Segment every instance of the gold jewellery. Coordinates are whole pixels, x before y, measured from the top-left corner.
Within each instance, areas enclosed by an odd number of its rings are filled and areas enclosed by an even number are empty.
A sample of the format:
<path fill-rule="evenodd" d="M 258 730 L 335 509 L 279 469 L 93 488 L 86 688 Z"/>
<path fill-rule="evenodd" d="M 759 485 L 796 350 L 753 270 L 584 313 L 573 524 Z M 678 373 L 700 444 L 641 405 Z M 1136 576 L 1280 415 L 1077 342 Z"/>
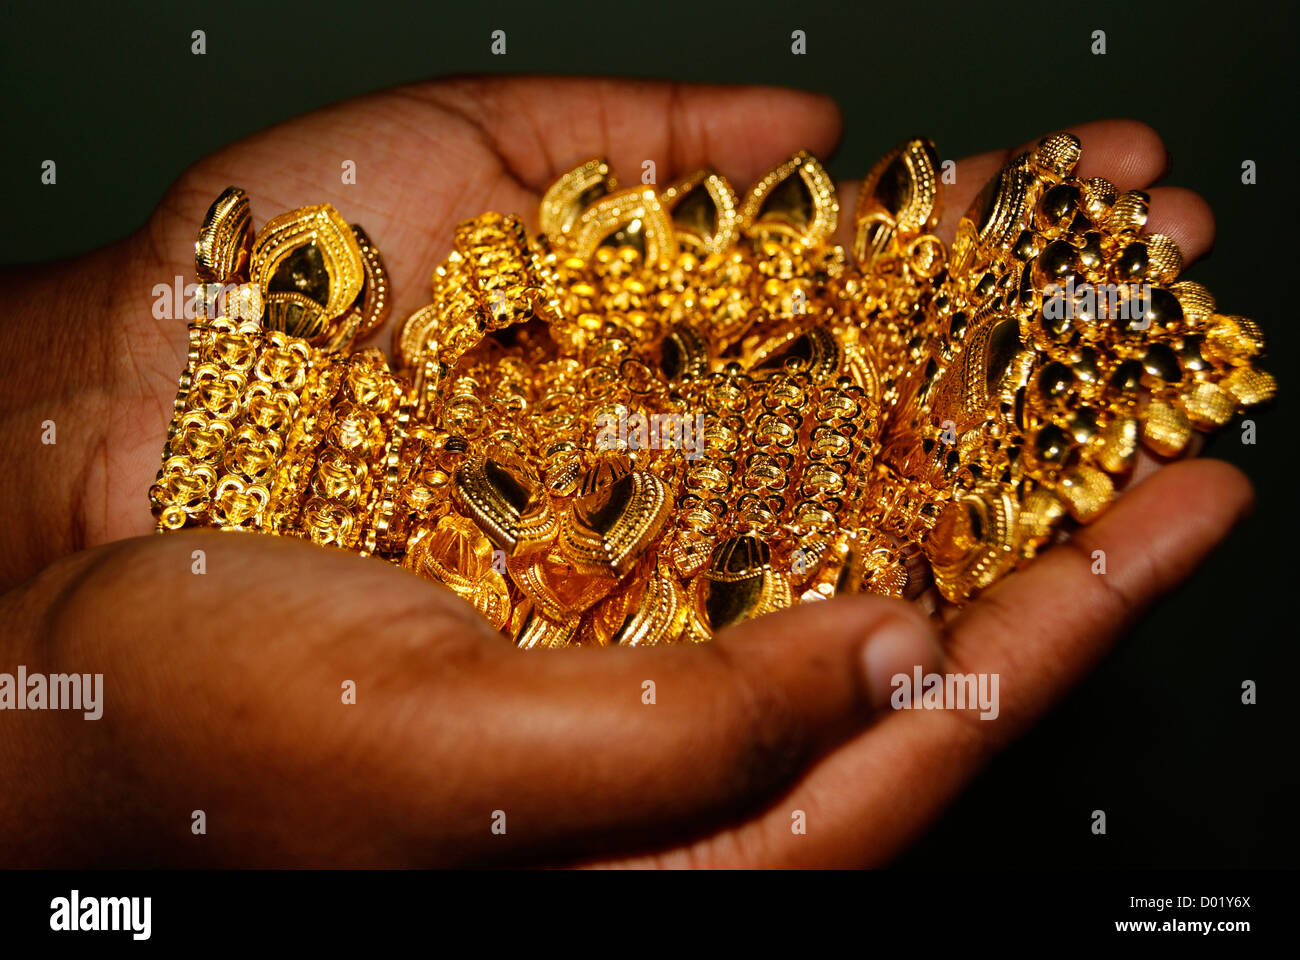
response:
<path fill-rule="evenodd" d="M 391 356 L 353 346 L 384 322 L 390 301 L 384 263 L 368 237 L 326 204 L 279 214 L 254 234 L 246 195 L 231 187 L 210 208 L 195 248 L 201 306 L 151 502 L 159 531 L 201 526 L 293 536 L 385 559 L 447 586 L 522 648 L 705 641 L 727 625 L 777 609 L 857 591 L 914 598 L 932 582 L 947 601 L 963 603 L 1109 504 L 1142 449 L 1165 459 L 1275 392 L 1274 378 L 1254 366 L 1265 344 L 1253 321 L 1221 313 L 1203 285 L 1178 279 L 1183 257 L 1171 238 L 1143 233 L 1149 197 L 1075 175 L 1080 142 L 1058 133 L 1002 168 L 960 221 L 950 249 L 933 234 L 943 203 L 939 161 L 929 141 L 907 141 L 878 162 L 862 187 L 848 250 L 833 241 L 841 213 L 832 181 L 816 159 L 801 152 L 739 195 L 723 177 L 705 170 L 665 187 L 619 188 L 607 163 L 595 159 L 561 176 L 542 197 L 536 237 L 515 217 L 489 213 L 456 228 L 453 253 L 433 273 L 433 300 L 397 327 Z"/>

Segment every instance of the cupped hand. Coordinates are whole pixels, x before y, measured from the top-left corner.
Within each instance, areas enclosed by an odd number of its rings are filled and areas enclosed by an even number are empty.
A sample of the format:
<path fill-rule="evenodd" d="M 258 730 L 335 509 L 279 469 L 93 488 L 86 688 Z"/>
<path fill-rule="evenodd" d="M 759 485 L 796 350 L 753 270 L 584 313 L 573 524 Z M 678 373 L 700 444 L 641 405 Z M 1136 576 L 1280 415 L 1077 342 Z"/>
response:
<path fill-rule="evenodd" d="M 144 229 L 117 245 L 73 261 L 5 276 L 0 345 L 7 373 L 0 384 L 1 497 L 12 507 L 0 546 L 3 671 L 103 673 L 104 716 L 37 711 L 0 714 L 0 835 L 14 865 L 579 863 L 649 865 L 857 865 L 884 862 L 922 829 L 996 748 L 1025 728 L 1083 674 L 1145 606 L 1186 577 L 1251 505 L 1250 486 L 1234 468 L 1208 460 L 1163 467 L 1137 484 L 1101 519 L 1001 583 L 939 628 L 905 603 L 863 596 L 804 606 L 736 626 L 703 647 L 518 654 L 451 593 L 383 562 L 276 538 L 200 531 L 152 538 L 147 498 L 184 356 L 184 321 L 155 319 L 153 286 L 192 276 L 193 236 L 208 203 L 231 182 L 248 189 L 256 218 L 327 200 L 378 243 L 392 275 L 397 319 L 426 300 L 428 274 L 449 248 L 454 224 L 488 209 L 530 215 L 551 177 L 596 154 L 631 176 L 653 159 L 660 182 L 709 164 L 742 186 L 798 148 L 826 156 L 839 136 L 839 113 L 827 99 L 789 91 L 571 79 L 443 81 L 366 97 L 284 124 L 205 159 L 180 178 Z M 1165 150 L 1151 129 L 1127 120 L 1073 127 L 1084 147 L 1080 176 L 1107 176 L 1121 189 L 1146 188 L 1165 171 Z M 890 677 L 921 669 L 999 674 L 999 716 L 981 721 L 977 711 L 892 711 Z M 1175 237 L 1189 262 L 1210 247 L 1214 222 L 1204 202 L 1185 190 L 1155 187 L 1148 229 Z M 941 230 L 950 238 L 957 216 L 1008 153 L 961 160 Z M 40 443 L 43 421 L 56 421 L 57 444 Z M 1107 552 L 1107 574 L 1091 573 L 1095 549 Z M 356 163 L 356 184 L 341 183 L 343 161 Z M 207 833 L 192 833 L 193 811 L 204 810 Z M 843 185 L 843 210 L 851 210 L 854 184 Z"/>

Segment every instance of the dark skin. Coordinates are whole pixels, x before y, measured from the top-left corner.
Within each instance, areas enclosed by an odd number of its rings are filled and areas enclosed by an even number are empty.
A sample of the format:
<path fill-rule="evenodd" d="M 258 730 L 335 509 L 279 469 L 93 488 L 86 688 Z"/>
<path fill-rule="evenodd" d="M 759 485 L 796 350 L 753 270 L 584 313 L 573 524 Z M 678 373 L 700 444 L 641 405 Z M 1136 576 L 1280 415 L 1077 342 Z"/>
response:
<path fill-rule="evenodd" d="M 420 305 L 457 222 L 489 209 L 531 216 L 549 179 L 588 156 L 605 155 L 623 172 L 655 159 L 659 181 L 710 164 L 741 186 L 801 147 L 825 157 L 839 137 L 839 113 L 828 99 L 789 91 L 594 80 L 498 79 L 438 82 L 372 95 L 286 123 L 206 158 L 182 176 L 137 235 L 82 258 L 3 276 L 0 502 L 19 504 L 0 531 L 0 671 L 104 673 L 103 719 L 56 711 L 5 712 L 0 748 L 0 843 L 9 865 L 303 865 L 626 864 L 646 866 L 847 866 L 885 863 L 921 831 L 992 754 L 1052 706 L 1156 598 L 1185 579 L 1252 505 L 1249 482 L 1228 464 L 1196 460 L 1150 470 L 1100 519 L 940 624 L 904 602 L 858 596 L 797 608 L 736 626 L 703 647 L 518 654 L 449 591 L 385 563 L 286 539 L 205 532 L 152 536 L 147 500 L 184 355 L 184 323 L 153 319 L 153 285 L 192 275 L 193 237 L 207 205 L 229 183 L 248 189 L 256 218 L 328 200 L 379 243 L 391 272 L 398 320 Z M 913 667 L 1000 674 L 1000 717 L 981 722 L 974 713 L 888 710 L 889 677 Z M 1147 188 L 1167 167 L 1159 137 L 1136 121 L 1106 121 L 1073 128 L 1085 147 L 1080 175 L 1108 177 L 1122 189 Z M 1211 246 L 1214 222 L 1203 200 L 1185 190 L 1153 188 L 1150 230 L 1174 236 L 1189 263 Z M 961 160 L 940 233 L 950 239 L 958 215 L 1008 152 Z M 1090 574 L 1092 550 L 1106 550 L 1108 574 Z M 40 444 L 41 421 L 57 422 L 57 445 Z M 357 162 L 357 185 L 340 184 L 342 160 Z M 191 834 L 191 811 L 207 813 L 207 835 Z M 341 704 L 343 681 L 356 682 L 357 704 Z M 206 551 L 206 575 L 191 572 L 193 550 Z M 807 835 L 791 833 L 794 810 L 806 813 Z M 506 811 L 506 835 L 491 832 L 494 810 Z M 644 681 L 655 681 L 656 704 L 642 703 Z"/>

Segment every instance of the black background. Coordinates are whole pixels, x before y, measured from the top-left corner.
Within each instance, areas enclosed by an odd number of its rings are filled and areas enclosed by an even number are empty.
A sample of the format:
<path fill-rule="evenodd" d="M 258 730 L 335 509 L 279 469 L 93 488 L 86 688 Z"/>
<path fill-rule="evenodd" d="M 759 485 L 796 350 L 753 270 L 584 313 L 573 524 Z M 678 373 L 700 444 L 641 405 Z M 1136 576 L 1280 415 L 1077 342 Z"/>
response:
<path fill-rule="evenodd" d="M 1270 367 L 1283 383 L 1281 400 L 1256 416 L 1258 444 L 1245 447 L 1232 426 L 1210 451 L 1243 467 L 1258 484 L 1258 511 L 1190 582 L 1160 605 L 1105 664 L 1028 737 L 1001 756 L 902 863 L 909 865 L 1280 866 L 1295 864 L 1296 728 L 1292 706 L 1297 679 L 1291 595 L 1297 534 L 1286 471 L 1294 459 L 1295 301 L 1289 289 L 1295 269 L 1295 4 L 852 4 L 753 3 L 731 6 L 630 2 L 581 5 L 463 3 L 392 5 L 318 0 L 312 4 L 220 3 L 20 4 L 6 9 L 1 33 L 5 148 L 0 158 L 4 203 L 0 264 L 29 263 L 80 253 L 129 233 L 145 219 L 169 183 L 204 153 L 263 127 L 340 99 L 399 83 L 457 73 L 606 74 L 696 81 L 777 83 L 831 94 L 843 107 L 847 132 L 829 168 L 836 177 L 860 177 L 891 144 L 914 132 L 932 136 L 945 158 L 1003 147 L 1073 123 L 1112 116 L 1135 116 L 1160 130 L 1174 160 L 1167 182 L 1201 191 L 1218 215 L 1217 252 L 1187 274 L 1211 287 L 1224 310 L 1257 318 L 1269 335 Z M 57 189 L 40 185 L 41 161 L 58 161 Z M 507 31 L 508 55 L 490 56 L 490 33 Z M 1092 836 L 1089 815 L 1106 809 L 1109 835 Z M 1239 702 L 1244 679 L 1258 683 L 1258 706 Z M 189 52 L 194 28 L 207 31 L 207 56 Z M 807 32 L 807 56 L 789 52 L 793 29 Z M 1106 30 L 1108 53 L 1091 55 L 1091 34 Z M 1242 161 L 1258 165 L 1258 184 L 1241 184 Z"/>

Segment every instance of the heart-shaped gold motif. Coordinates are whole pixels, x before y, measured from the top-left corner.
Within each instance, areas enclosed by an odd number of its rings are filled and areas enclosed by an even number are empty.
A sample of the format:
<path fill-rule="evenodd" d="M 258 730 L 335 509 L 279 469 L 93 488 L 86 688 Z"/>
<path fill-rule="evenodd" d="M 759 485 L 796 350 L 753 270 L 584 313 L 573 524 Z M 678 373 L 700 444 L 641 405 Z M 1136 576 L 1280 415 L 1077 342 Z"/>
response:
<path fill-rule="evenodd" d="M 233 474 L 227 474 L 219 480 L 213 493 L 212 515 L 215 521 L 224 527 L 233 528 L 247 525 L 253 528 L 260 526 L 263 513 L 270 499 L 270 493 L 263 484 L 248 483 Z"/>
<path fill-rule="evenodd" d="M 563 174 L 549 187 L 542 199 L 539 210 L 539 221 L 542 233 L 552 237 L 557 237 L 569 231 L 586 208 L 617 189 L 617 182 L 606 160 L 597 157 Z"/>
<path fill-rule="evenodd" d="M 863 183 L 855 216 L 856 226 L 853 252 L 860 269 L 867 270 L 883 255 L 898 253 L 901 246 L 919 234 L 936 226 L 941 205 L 941 188 L 938 176 L 938 157 L 932 141 L 917 138 L 907 141 L 891 151 L 877 163 Z"/>
<path fill-rule="evenodd" d="M 601 602 L 584 623 L 584 631 L 579 635 L 582 642 L 602 646 L 616 645 L 631 646 L 674 641 L 683 633 L 688 616 L 686 591 L 671 573 L 655 565 L 654 571 L 643 577 L 633 576 L 620 591 Z"/>
<path fill-rule="evenodd" d="M 662 480 L 645 471 L 632 471 L 595 490 L 575 499 L 572 510 L 564 516 L 560 529 L 559 546 L 564 555 L 579 570 L 623 577 L 664 527 L 673 507 L 668 488 Z"/>
<path fill-rule="evenodd" d="M 645 187 L 618 192 L 602 199 L 583 212 L 570 231 L 576 255 L 585 260 L 591 258 L 599 246 L 631 246 L 641 251 L 645 263 L 653 263 L 676 256 L 678 246 L 671 220 L 654 187 Z"/>
<path fill-rule="evenodd" d="M 490 540 L 509 554 L 526 545 L 546 541 L 554 537 L 557 521 L 543 489 L 523 463 L 500 460 L 479 455 L 467 459 L 457 467 L 452 488 L 453 499 L 459 509 L 473 520 Z"/>

